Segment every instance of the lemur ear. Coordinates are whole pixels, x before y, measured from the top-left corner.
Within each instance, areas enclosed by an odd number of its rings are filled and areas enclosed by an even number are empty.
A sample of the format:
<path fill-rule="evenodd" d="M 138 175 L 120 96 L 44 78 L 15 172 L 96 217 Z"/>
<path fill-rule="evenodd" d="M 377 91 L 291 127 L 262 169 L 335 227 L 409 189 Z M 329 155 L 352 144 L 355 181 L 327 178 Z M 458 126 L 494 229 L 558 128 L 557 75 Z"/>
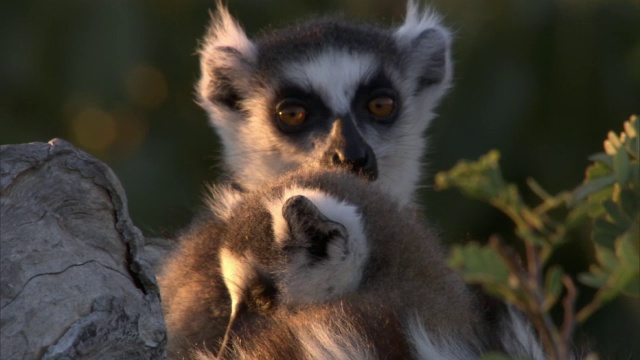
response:
<path fill-rule="evenodd" d="M 327 248 L 329 242 L 337 238 L 347 238 L 346 230 L 343 225 L 330 220 L 324 215 L 320 211 L 309 199 L 301 195 L 290 197 L 284 204 L 282 210 L 283 217 L 288 223 L 293 243 L 288 245 L 307 248 L 308 253 L 313 260 L 321 260 L 328 257 Z"/>
<path fill-rule="evenodd" d="M 254 44 L 250 41 L 242 28 L 230 14 L 227 8 L 219 2 L 217 12 L 211 14 L 211 23 L 199 50 L 201 70 L 201 78 L 198 84 L 198 97 L 205 107 L 210 103 L 222 104 L 236 110 L 240 101 L 250 88 L 249 79 L 255 63 L 256 51 Z"/>
<path fill-rule="evenodd" d="M 450 86 L 452 70 L 450 55 L 451 39 L 451 34 L 441 23 L 440 16 L 427 9 L 421 10 L 413 1 L 409 1 L 407 7 L 407 15 L 404 23 L 395 31 L 394 35 L 402 51 L 409 77 L 416 80 L 415 94 L 427 89 L 435 87 L 443 91 Z"/>

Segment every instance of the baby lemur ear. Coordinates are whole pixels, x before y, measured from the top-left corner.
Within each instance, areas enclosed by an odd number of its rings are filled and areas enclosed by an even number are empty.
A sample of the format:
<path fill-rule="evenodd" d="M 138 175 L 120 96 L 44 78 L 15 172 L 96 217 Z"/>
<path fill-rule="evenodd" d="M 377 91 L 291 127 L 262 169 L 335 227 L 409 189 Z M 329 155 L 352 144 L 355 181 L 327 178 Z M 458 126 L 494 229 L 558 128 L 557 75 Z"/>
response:
<path fill-rule="evenodd" d="M 306 248 L 311 261 L 319 261 L 327 258 L 328 254 L 327 252 L 328 244 L 333 240 L 339 238 L 346 239 L 348 236 L 343 225 L 330 220 L 324 215 L 320 211 L 309 199 L 301 195 L 290 197 L 284 204 L 282 210 L 282 214 L 288 225 L 290 230 L 292 243 L 286 245 L 289 246 Z"/>
<path fill-rule="evenodd" d="M 198 83 L 198 97 L 203 107 L 208 108 L 212 104 L 221 104 L 231 109 L 238 110 L 239 102 L 250 88 L 249 81 L 255 64 L 256 52 L 255 47 L 239 24 L 230 14 L 225 6 L 218 2 L 217 12 L 211 14 L 211 23 L 199 49 L 201 72 L 201 77 Z"/>
<path fill-rule="evenodd" d="M 450 55 L 451 39 L 451 34 L 441 23 L 440 16 L 427 9 L 420 9 L 413 1 L 409 1 L 407 7 L 407 14 L 404 23 L 395 31 L 394 35 L 403 55 L 403 59 L 408 70 L 408 78 L 416 80 L 414 93 L 418 94 L 427 89 L 435 89 L 439 96 L 450 86 L 452 71 Z"/>

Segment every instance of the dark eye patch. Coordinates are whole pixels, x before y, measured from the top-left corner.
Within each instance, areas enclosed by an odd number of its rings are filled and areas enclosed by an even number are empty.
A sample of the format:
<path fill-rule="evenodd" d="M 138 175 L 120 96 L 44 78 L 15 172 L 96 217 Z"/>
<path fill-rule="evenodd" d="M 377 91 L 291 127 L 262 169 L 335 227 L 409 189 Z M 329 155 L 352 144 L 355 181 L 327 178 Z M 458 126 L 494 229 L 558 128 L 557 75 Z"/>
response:
<path fill-rule="evenodd" d="M 384 73 L 380 71 L 368 81 L 360 86 L 357 90 L 352 103 L 352 110 L 356 115 L 356 119 L 360 122 L 371 122 L 387 124 L 393 123 L 397 118 L 401 109 L 401 100 L 398 93 L 390 79 Z M 390 115 L 382 119 L 373 116 L 369 110 L 369 102 L 380 97 L 388 97 L 393 99 L 395 109 Z"/>
<path fill-rule="evenodd" d="M 274 280 L 269 276 L 265 274 L 260 274 L 260 277 L 254 282 L 250 284 L 246 290 L 245 299 L 245 303 L 249 310 L 263 316 L 267 316 L 275 310 L 278 293 Z"/>
<path fill-rule="evenodd" d="M 277 93 L 273 103 L 271 106 L 273 122 L 280 130 L 286 133 L 294 133 L 303 132 L 312 128 L 325 127 L 328 119 L 330 115 L 330 111 L 318 95 L 300 87 L 293 85 L 284 85 Z M 292 127 L 280 121 L 278 114 L 278 107 L 289 103 L 293 105 L 302 107 L 306 112 L 306 118 L 304 122 L 298 126 Z"/>

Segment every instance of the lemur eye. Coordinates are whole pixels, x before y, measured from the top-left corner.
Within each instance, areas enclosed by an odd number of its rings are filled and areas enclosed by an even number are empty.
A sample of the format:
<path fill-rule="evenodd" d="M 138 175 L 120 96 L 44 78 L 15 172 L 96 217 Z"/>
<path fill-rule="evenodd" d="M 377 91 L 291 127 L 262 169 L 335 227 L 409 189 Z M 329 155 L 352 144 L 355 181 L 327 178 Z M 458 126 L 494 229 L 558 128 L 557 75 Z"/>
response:
<path fill-rule="evenodd" d="M 369 111 L 374 117 L 379 118 L 385 118 L 393 114 L 395 107 L 395 103 L 394 99 L 388 96 L 384 95 L 380 96 L 374 98 L 370 100 L 367 106 Z"/>
<path fill-rule="evenodd" d="M 288 104 L 284 103 L 277 106 L 277 111 L 278 119 L 287 126 L 294 127 L 301 125 L 306 119 L 307 114 L 306 109 L 302 106 L 294 104 Z"/>

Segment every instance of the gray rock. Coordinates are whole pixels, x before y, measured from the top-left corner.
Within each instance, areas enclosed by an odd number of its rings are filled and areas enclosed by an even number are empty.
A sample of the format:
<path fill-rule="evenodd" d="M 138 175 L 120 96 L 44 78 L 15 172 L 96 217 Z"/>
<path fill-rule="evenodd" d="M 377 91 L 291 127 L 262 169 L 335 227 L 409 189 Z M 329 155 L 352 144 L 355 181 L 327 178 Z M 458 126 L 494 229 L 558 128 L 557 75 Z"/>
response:
<path fill-rule="evenodd" d="M 129 218 L 126 196 L 121 184 L 108 166 L 64 141 L 56 139 L 49 142 L 0 146 L 0 359 L 152 359 L 165 358 L 164 351 L 166 337 L 157 284 L 151 266 L 144 254 L 144 238 Z"/>

